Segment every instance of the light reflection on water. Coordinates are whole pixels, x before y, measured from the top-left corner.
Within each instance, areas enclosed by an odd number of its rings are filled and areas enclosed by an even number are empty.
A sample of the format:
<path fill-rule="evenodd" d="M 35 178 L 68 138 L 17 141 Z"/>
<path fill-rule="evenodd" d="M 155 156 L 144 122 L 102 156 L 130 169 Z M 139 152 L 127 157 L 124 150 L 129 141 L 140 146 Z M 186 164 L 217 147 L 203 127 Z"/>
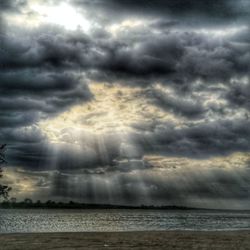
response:
<path fill-rule="evenodd" d="M 250 229 L 250 212 L 236 212 L 206 211 L 198 210 L 192 211 L 160 210 L 107 210 L 103 209 L 95 210 L 60 210 L 16 209 L 8 210 L 0 209 L 0 233 L 29 232 L 73 232 L 96 231 L 142 231 L 146 230 L 150 231 L 155 230 L 237 230 Z"/>

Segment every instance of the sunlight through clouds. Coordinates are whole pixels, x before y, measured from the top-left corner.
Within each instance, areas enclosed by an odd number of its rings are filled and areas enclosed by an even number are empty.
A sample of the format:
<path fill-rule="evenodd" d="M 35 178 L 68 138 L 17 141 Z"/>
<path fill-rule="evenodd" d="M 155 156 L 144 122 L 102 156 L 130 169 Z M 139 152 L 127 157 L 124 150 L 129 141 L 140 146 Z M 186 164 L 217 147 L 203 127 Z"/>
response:
<path fill-rule="evenodd" d="M 143 122 L 148 124 L 153 120 L 182 121 L 170 113 L 165 112 L 153 105 L 149 103 L 149 101 L 140 88 L 132 88 L 120 85 L 97 84 L 91 84 L 90 89 L 94 96 L 93 100 L 86 104 L 76 106 L 56 117 L 45 121 L 41 121 L 39 126 L 51 141 L 56 141 L 57 137 L 61 136 L 61 131 L 65 129 L 71 130 L 71 134 L 75 134 L 75 138 L 77 137 L 77 133 L 81 131 L 92 134 L 100 134 L 112 131 L 117 134 L 121 133 L 128 134 L 133 129 L 130 125 Z"/>
<path fill-rule="evenodd" d="M 69 4 L 65 2 L 61 2 L 57 5 L 44 3 L 41 1 L 31 1 L 28 10 L 23 10 L 21 14 L 12 13 L 11 15 L 6 16 L 7 20 L 9 24 L 14 23 L 18 25 L 24 25 L 31 28 L 38 27 L 41 25 L 57 25 L 67 30 L 73 31 L 79 29 L 87 32 L 91 26 L 89 22 L 76 8 Z"/>
<path fill-rule="evenodd" d="M 52 24 L 56 24 L 70 30 L 75 30 L 78 28 L 82 28 L 82 29 L 87 31 L 90 27 L 89 23 L 75 8 L 70 5 L 66 3 L 60 3 L 59 5 L 55 6 L 51 6 L 35 4 L 31 6 L 31 9 L 36 12 L 39 16 L 40 23 L 41 22 L 43 22 Z"/>
<path fill-rule="evenodd" d="M 189 0 L 185 1 L 157 0 L 153 1 L 93 0 L 80 1 L 76 0 L 8 0 L 0 2 L 0 129 L 0 144 L 8 144 L 7 156 L 10 167 L 6 170 L 6 184 L 13 187 L 13 195 L 20 197 L 31 196 L 35 199 L 76 200 L 86 202 L 106 202 L 119 204 L 164 204 L 189 206 L 226 207 L 229 203 L 235 207 L 249 207 L 250 187 L 249 157 L 250 147 L 250 73 L 249 2 L 227 0 L 199 2 Z"/>

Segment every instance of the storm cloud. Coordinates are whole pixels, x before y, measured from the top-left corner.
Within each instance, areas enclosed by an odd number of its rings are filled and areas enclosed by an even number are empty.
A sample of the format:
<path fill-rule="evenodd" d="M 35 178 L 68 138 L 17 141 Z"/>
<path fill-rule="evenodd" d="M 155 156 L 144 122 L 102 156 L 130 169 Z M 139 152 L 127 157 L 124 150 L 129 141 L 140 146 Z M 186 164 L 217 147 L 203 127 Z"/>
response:
<path fill-rule="evenodd" d="M 245 184 L 249 177 L 248 162 L 244 161 L 240 171 L 232 166 L 229 172 L 212 162 L 207 162 L 214 168 L 209 173 L 209 165 L 203 169 L 196 165 L 186 173 L 187 183 L 179 185 L 183 172 L 171 167 L 174 178 L 160 176 L 159 162 L 151 161 L 153 157 L 188 159 L 203 162 L 220 156 L 226 160 L 237 152 L 248 156 L 250 150 L 249 97 L 250 49 L 249 14 L 250 6 L 248 1 L 212 1 L 206 2 L 185 0 L 171 1 L 115 1 L 111 0 L 81 1 L 28 1 L 1 1 L 0 50 L 0 142 L 10 144 L 7 156 L 11 169 L 9 174 L 19 177 L 25 175 L 36 187 L 32 197 L 41 197 L 39 187 L 46 185 L 49 197 L 57 199 L 81 199 L 93 202 L 128 203 L 132 204 L 147 203 L 193 205 L 203 206 L 201 200 L 211 207 L 216 199 L 225 202 L 232 200 L 245 202 L 249 197 L 249 187 Z M 73 15 L 66 21 L 60 14 L 66 10 Z M 166 172 L 171 164 L 167 162 L 163 167 Z M 117 186 L 117 192 L 109 192 Z M 90 190 L 83 194 L 81 190 Z M 201 176 L 195 175 L 198 170 Z M 19 193 L 20 198 L 26 196 Z"/>

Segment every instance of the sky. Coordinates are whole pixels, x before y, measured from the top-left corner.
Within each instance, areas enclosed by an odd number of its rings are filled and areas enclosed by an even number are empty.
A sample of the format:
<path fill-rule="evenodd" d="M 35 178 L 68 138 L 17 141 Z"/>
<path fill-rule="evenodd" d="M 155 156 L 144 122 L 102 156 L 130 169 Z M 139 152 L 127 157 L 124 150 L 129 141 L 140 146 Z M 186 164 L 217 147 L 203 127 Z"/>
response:
<path fill-rule="evenodd" d="M 136 0 L 56 0 L 0 0 L 0 142 L 9 145 L 6 154 L 8 162 L 1 181 L 12 187 L 11 196 L 21 200 L 28 197 L 37 200 L 76 201 L 90 203 L 102 203 L 132 205 L 168 205 L 215 208 L 250 209 L 250 25 L 250 0 L 212 0 L 208 1 L 184 0 Z"/>

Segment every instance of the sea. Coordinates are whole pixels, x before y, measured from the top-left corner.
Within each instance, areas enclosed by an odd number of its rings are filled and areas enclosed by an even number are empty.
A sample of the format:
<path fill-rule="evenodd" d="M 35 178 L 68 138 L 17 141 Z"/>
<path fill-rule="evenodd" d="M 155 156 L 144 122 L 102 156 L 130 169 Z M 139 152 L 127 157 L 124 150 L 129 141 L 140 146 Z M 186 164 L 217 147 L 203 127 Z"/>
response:
<path fill-rule="evenodd" d="M 57 232 L 102 232 L 125 231 L 140 231 L 173 230 L 194 230 L 198 231 L 233 230 L 246 230 L 250 229 L 250 211 L 227 211 L 205 210 L 160 210 L 138 209 L 84 209 L 80 210 L 76 209 L 26 209 L 0 209 L 0 233 L 4 233 Z"/>

